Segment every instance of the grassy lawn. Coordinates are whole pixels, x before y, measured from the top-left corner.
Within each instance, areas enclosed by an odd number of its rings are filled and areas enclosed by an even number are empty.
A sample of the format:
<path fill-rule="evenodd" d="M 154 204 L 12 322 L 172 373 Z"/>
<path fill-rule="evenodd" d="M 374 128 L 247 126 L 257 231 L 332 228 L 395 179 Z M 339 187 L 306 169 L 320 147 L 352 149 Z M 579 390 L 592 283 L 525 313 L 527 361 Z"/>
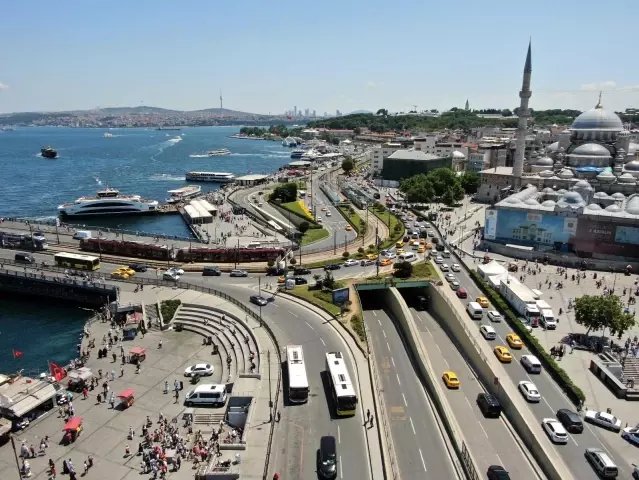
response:
<path fill-rule="evenodd" d="M 410 278 L 413 279 L 422 279 L 424 278 L 436 280 L 440 278 L 439 277 L 432 264 L 428 261 L 423 261 L 421 262 L 417 262 L 413 264 L 413 272 Z"/>
<path fill-rule="evenodd" d="M 331 303 L 331 292 L 325 292 L 318 290 L 309 290 L 309 285 L 302 285 L 294 287 L 293 294 L 303 298 L 308 301 L 327 310 L 334 315 L 339 315 L 341 312 L 340 307 Z"/>
<path fill-rule="evenodd" d="M 387 210 L 381 212 L 374 207 L 369 207 L 369 211 L 378 218 L 382 222 L 389 227 L 390 237 L 384 240 L 382 244 L 382 248 L 387 248 L 391 247 L 404 236 L 405 226 L 401 220 Z M 394 231 L 397 225 L 401 226 L 400 231 Z M 390 226 L 389 223 L 389 217 L 390 219 Z"/>
<path fill-rule="evenodd" d="M 338 209 L 342 214 L 351 224 L 355 230 L 359 233 L 364 234 L 366 231 L 366 225 L 362 226 L 361 222 L 362 220 L 357 213 L 353 212 L 352 214 L 349 207 L 338 207 Z"/>
<path fill-rule="evenodd" d="M 308 216 L 302 209 L 296 200 L 295 202 L 281 203 L 280 206 L 286 209 L 291 211 L 304 218 L 306 218 L 310 221 L 314 222 L 313 218 Z"/>
<path fill-rule="evenodd" d="M 321 240 L 328 237 L 330 233 L 326 229 L 322 228 L 318 228 L 314 229 L 308 229 L 302 240 L 302 245 L 304 246 Z"/>

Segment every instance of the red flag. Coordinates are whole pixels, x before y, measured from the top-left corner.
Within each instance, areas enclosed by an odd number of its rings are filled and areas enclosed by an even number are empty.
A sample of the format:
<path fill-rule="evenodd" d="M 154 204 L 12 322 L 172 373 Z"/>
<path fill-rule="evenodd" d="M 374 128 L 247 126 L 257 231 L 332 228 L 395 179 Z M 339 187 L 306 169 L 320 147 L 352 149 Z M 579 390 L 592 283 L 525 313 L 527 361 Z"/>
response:
<path fill-rule="evenodd" d="M 287 119 L 290 120 L 293 118 L 291 116 L 287 116 Z"/>
<path fill-rule="evenodd" d="M 49 364 L 51 376 L 53 376 L 57 382 L 61 381 L 63 379 L 67 376 L 67 373 L 65 369 L 51 362 L 49 362 Z"/>
<path fill-rule="evenodd" d="M 21 357 L 23 356 L 23 352 L 19 351 L 13 350 L 13 357 L 16 358 Z"/>

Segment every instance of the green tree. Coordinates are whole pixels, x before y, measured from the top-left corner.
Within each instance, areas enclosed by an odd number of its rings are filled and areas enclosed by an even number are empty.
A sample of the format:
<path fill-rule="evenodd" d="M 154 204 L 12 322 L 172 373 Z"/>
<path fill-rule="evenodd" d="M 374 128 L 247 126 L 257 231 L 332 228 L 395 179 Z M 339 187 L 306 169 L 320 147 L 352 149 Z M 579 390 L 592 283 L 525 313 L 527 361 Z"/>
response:
<path fill-rule="evenodd" d="M 386 109 L 380 108 L 382 109 L 378 109 L 378 112 L 377 110 L 376 115 L 380 116 L 384 116 L 384 117 L 388 116 L 388 110 Z"/>
<path fill-rule="evenodd" d="M 337 146 L 339 146 L 340 142 L 339 138 L 335 137 L 331 137 L 330 141 L 332 145 Z"/>
<path fill-rule="evenodd" d="M 459 179 L 456 173 L 452 169 L 443 167 L 435 169 L 429 172 L 427 176 L 431 182 L 436 196 L 443 196 L 447 189 L 453 185 L 459 183 Z"/>
<path fill-rule="evenodd" d="M 406 262 L 398 262 L 393 264 L 394 273 L 393 273 L 395 277 L 400 278 L 408 278 L 412 275 L 413 267 L 412 263 Z"/>
<path fill-rule="evenodd" d="M 273 192 L 271 195 L 271 200 L 279 200 L 284 203 L 295 201 L 297 198 L 297 185 L 293 182 L 283 184 L 279 185 L 273 190 Z"/>
<path fill-rule="evenodd" d="M 361 133 L 361 128 L 359 127 L 355 127 L 354 130 L 354 134 L 356 135 L 360 135 Z"/>
<path fill-rule="evenodd" d="M 347 156 L 343 159 L 341 167 L 344 172 L 348 175 L 353 170 L 355 165 L 353 160 L 351 156 Z"/>
<path fill-rule="evenodd" d="M 420 174 L 401 180 L 399 190 L 406 195 L 408 202 L 415 203 L 427 203 L 432 201 L 435 196 L 435 191 L 432 183 L 428 176 L 423 174 Z"/>
<path fill-rule="evenodd" d="M 509 109 L 504 109 L 501 111 L 501 115 L 505 117 L 509 117 L 513 115 L 513 112 Z"/>
<path fill-rule="evenodd" d="M 574 303 L 575 319 L 576 323 L 587 328 L 587 335 L 592 331 L 603 330 L 602 335 L 608 327 L 611 333 L 621 335 L 634 326 L 635 322 L 633 315 L 624 313 L 624 308 L 622 303 L 618 296 L 610 295 L 593 296 L 589 295 L 576 298 Z"/>
<path fill-rule="evenodd" d="M 456 203 L 453 190 L 452 188 L 448 188 L 441 197 L 441 201 L 446 205 L 448 206 L 452 206 Z"/>
<path fill-rule="evenodd" d="M 304 234 L 309 230 L 310 226 L 309 222 L 304 221 L 299 224 L 298 229 L 302 235 L 302 236 L 306 235 Z"/>
<path fill-rule="evenodd" d="M 466 194 L 472 194 L 476 193 L 480 185 L 481 180 L 478 174 L 470 171 L 466 171 L 461 175 L 460 180 L 461 186 Z"/>

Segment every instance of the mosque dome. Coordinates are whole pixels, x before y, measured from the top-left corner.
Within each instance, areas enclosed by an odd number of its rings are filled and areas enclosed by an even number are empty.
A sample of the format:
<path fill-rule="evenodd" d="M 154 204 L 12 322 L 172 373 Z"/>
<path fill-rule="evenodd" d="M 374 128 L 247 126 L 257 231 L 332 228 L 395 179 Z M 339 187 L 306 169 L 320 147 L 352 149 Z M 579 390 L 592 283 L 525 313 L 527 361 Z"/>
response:
<path fill-rule="evenodd" d="M 553 176 L 555 174 L 550 170 L 545 170 L 539 173 L 540 178 L 541 177 L 548 178 Z"/>
<path fill-rule="evenodd" d="M 539 205 L 539 202 L 535 199 L 533 198 L 529 198 L 523 202 L 527 205 L 535 206 L 533 205 Z"/>
<path fill-rule="evenodd" d="M 567 192 L 561 197 L 561 201 L 568 204 L 575 205 L 582 203 L 583 203 L 583 200 L 580 194 L 576 192 Z"/>
<path fill-rule="evenodd" d="M 634 160 L 625 164 L 624 169 L 628 171 L 639 172 L 639 160 Z"/>
<path fill-rule="evenodd" d="M 542 192 L 547 194 L 551 194 L 556 192 L 550 187 L 545 187 Z"/>
<path fill-rule="evenodd" d="M 548 145 L 546 149 L 548 153 L 555 153 L 558 151 L 559 147 L 559 142 L 555 142 L 549 145 Z"/>
<path fill-rule="evenodd" d="M 602 131 L 621 132 L 623 129 L 623 125 L 621 119 L 613 112 L 605 110 L 599 103 L 595 108 L 584 112 L 576 118 L 570 128 L 572 130 L 589 130 Z"/>
<path fill-rule="evenodd" d="M 613 182 L 617 179 L 616 178 L 614 174 L 608 170 L 605 170 L 601 172 L 601 173 L 597 175 L 596 179 L 600 181 L 600 182 L 609 183 Z M 600 193 L 604 193 L 602 192 L 597 192 Z"/>
<path fill-rule="evenodd" d="M 564 179 L 574 178 L 574 173 L 569 169 L 565 168 L 558 173 L 559 178 Z"/>
<path fill-rule="evenodd" d="M 514 204 L 521 203 L 521 199 L 518 196 L 514 195 L 510 197 L 509 197 L 505 200 L 507 203 Z"/>
<path fill-rule="evenodd" d="M 584 180 L 580 180 L 576 182 L 573 188 L 592 188 L 588 181 Z"/>
<path fill-rule="evenodd" d="M 628 154 L 631 155 L 635 156 L 639 148 L 639 144 L 632 142 L 629 143 Z"/>
<path fill-rule="evenodd" d="M 552 200 L 547 200 L 540 204 L 544 207 L 555 207 L 556 203 Z"/>
<path fill-rule="evenodd" d="M 464 159 L 467 157 L 461 152 L 457 151 L 453 151 L 452 156 L 453 159 Z"/>
<path fill-rule="evenodd" d="M 625 211 L 633 215 L 639 215 L 639 196 L 635 195 L 628 201 L 626 207 Z"/>
<path fill-rule="evenodd" d="M 594 198 L 602 199 L 608 198 L 608 194 L 605 192 L 597 192 L 594 194 Z"/>
<path fill-rule="evenodd" d="M 626 198 L 624 194 L 620 192 L 617 192 L 613 194 L 612 193 L 611 198 L 612 198 L 616 200 L 623 200 Z"/>
<path fill-rule="evenodd" d="M 534 165 L 539 166 L 553 167 L 554 161 L 550 158 L 546 156 L 541 156 L 543 157 L 540 157 L 534 161 Z"/>
<path fill-rule="evenodd" d="M 600 157 L 610 157 L 611 155 L 607 148 L 599 144 L 595 143 L 586 143 L 579 146 L 573 150 L 570 154 L 572 156 L 577 156 Z"/>
<path fill-rule="evenodd" d="M 596 204 L 591 204 L 586 207 L 586 208 L 590 210 L 600 210 L 602 209 L 600 205 Z"/>
<path fill-rule="evenodd" d="M 625 173 L 618 177 L 618 183 L 627 184 L 634 184 L 635 182 L 635 178 L 629 173 Z"/>
<path fill-rule="evenodd" d="M 618 212 L 622 211 L 621 207 L 615 204 L 612 204 L 605 208 L 606 211 L 613 212 Z"/>

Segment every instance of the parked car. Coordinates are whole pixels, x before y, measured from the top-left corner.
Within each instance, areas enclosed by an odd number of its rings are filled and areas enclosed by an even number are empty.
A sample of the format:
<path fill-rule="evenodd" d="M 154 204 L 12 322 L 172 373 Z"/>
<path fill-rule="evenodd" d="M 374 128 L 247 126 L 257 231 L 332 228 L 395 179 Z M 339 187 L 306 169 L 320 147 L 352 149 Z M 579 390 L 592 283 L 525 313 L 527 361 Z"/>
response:
<path fill-rule="evenodd" d="M 620 419 L 607 412 L 600 412 L 592 410 L 587 410 L 583 419 L 588 422 L 607 429 L 618 433 L 621 429 L 622 423 Z"/>
<path fill-rule="evenodd" d="M 180 277 L 180 276 L 174 273 L 167 271 L 163 273 L 163 278 L 164 280 L 175 281 L 175 282 L 179 281 Z"/>
<path fill-rule="evenodd" d="M 251 296 L 250 297 L 250 302 L 259 306 L 266 306 L 268 303 L 266 299 L 261 296 L 257 295 L 253 295 Z"/>
<path fill-rule="evenodd" d="M 626 440 L 632 444 L 636 446 L 639 446 L 639 428 L 627 427 L 622 430 L 621 437 Z"/>
<path fill-rule="evenodd" d="M 237 269 L 233 269 L 232 271 L 231 269 L 230 276 L 233 277 L 248 277 L 248 272 L 245 270 Z"/>

